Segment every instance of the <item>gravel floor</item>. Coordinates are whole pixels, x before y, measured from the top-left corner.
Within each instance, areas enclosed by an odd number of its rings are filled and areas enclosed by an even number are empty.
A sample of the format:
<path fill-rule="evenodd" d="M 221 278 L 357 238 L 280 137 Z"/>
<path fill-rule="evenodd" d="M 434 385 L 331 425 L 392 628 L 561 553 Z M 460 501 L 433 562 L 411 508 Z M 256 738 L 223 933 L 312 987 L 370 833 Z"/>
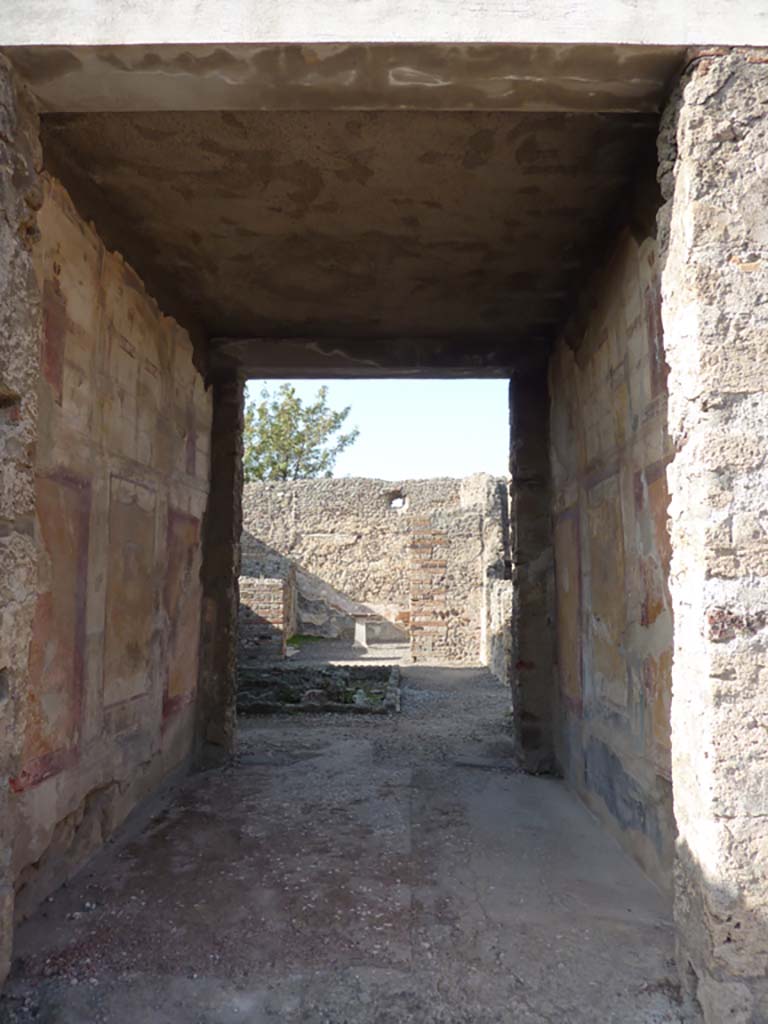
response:
<path fill-rule="evenodd" d="M 276 1022 L 330 1024 L 675 1024 L 683 1020 L 672 959 L 673 937 L 667 903 L 559 781 L 525 776 L 515 768 L 504 690 L 486 671 L 413 667 L 403 668 L 403 712 L 392 716 L 275 716 L 242 722 L 237 755 L 230 766 L 191 777 L 139 832 L 135 827 L 109 846 L 18 931 L 16 966 L 0 1003 L 0 1021 L 51 1024 L 220 1024 Z"/>

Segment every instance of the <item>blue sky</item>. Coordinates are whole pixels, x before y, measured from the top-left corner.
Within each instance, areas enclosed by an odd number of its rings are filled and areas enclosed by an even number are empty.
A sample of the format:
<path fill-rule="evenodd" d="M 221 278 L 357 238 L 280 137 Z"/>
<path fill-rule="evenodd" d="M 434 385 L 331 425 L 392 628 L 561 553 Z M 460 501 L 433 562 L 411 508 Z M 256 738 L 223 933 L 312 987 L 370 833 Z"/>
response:
<path fill-rule="evenodd" d="M 365 476 L 392 480 L 444 476 L 462 476 L 482 471 L 502 476 L 508 471 L 508 381 L 502 380 L 334 380 L 292 381 L 302 399 L 313 400 L 319 386 L 327 384 L 329 404 L 336 409 L 349 405 L 351 410 L 347 423 L 360 429 L 360 435 L 356 443 L 338 458 L 334 476 Z M 263 382 L 256 380 L 249 382 L 249 396 L 257 399 Z M 269 381 L 270 388 L 278 387 L 281 381 Z"/>

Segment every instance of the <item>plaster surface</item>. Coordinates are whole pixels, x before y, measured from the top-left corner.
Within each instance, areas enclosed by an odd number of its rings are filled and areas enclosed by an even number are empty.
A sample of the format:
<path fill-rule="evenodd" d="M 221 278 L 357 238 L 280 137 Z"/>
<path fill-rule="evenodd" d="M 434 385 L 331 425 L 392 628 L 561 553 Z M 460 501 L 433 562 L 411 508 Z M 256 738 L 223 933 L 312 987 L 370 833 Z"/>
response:
<path fill-rule="evenodd" d="M 13 831 L 11 868 L 17 919 L 28 913 L 103 843 L 131 809 L 187 759 L 192 747 L 200 619 L 200 521 L 206 505 L 209 478 L 211 399 L 195 366 L 192 339 L 178 323 L 162 315 L 130 265 L 106 249 L 93 228 L 82 221 L 61 184 L 43 174 L 32 256 L 35 275 L 27 282 L 41 308 L 40 372 L 37 378 L 37 438 L 34 450 L 34 597 L 31 636 L 20 635 L 27 661 L 25 683 L 16 696 L 18 751 L 8 785 L 7 818 Z"/>
<path fill-rule="evenodd" d="M 369 46 L 359 44 L 263 45 L 226 43 L 213 45 L 111 46 L 20 46 L 7 48 L 8 55 L 34 91 L 42 110 L 60 112 L 182 110 L 315 109 L 496 109 L 543 111 L 650 111 L 660 108 L 671 76 L 684 62 L 685 50 L 679 47 L 587 45 L 457 45 L 396 44 Z"/>
<path fill-rule="evenodd" d="M 261 1022 L 392 1024 L 413 1020 L 430 1024 L 560 1024 L 681 1024 L 678 991 L 671 964 L 672 930 L 666 902 L 559 782 L 515 773 L 503 689 L 484 671 L 409 668 L 403 670 L 402 713 L 391 717 L 280 716 L 241 725 L 237 758 L 231 766 L 191 778 L 171 804 L 106 852 L 19 931 L 19 961 L 0 1004 L 3 1024 L 96 1022 L 161 1024 Z"/>
<path fill-rule="evenodd" d="M 244 5 L 241 0 L 169 0 L 161 5 L 149 0 L 5 0 L 0 40 L 5 45 L 80 45 L 252 42 L 471 42 L 589 42 L 688 45 L 716 43 L 735 45 L 756 45 L 768 43 L 768 14 L 761 0 L 678 0 L 673 5 L 663 0 L 646 0 L 641 4 L 617 0 L 604 0 L 600 4 L 586 0 L 549 0 L 544 4 L 529 0 L 487 0 L 469 5 L 459 0 L 357 0 L 353 3 L 321 0 L 291 0 L 278 4 L 259 2 Z"/>
<path fill-rule="evenodd" d="M 658 250 L 652 218 L 644 232 L 621 231 L 582 299 L 578 312 L 550 360 L 552 500 L 556 576 L 557 666 L 557 750 L 567 780 L 659 885 L 671 889 L 675 826 L 672 810 L 670 719 L 673 624 L 668 586 L 670 547 L 667 525 L 668 492 L 665 470 L 673 452 L 667 431 L 667 376 L 660 317 Z"/>
<path fill-rule="evenodd" d="M 167 295 L 174 294 L 184 322 L 200 323 L 208 336 L 384 339 L 419 336 L 459 338 L 466 349 L 502 340 L 508 359 L 542 352 L 565 316 L 589 258 L 604 236 L 638 163 L 654 160 L 655 115 L 534 114 L 390 111 L 359 113 L 328 111 L 52 115 L 44 120 L 45 159 L 70 187 L 83 212 L 94 219 L 103 234 L 140 267 L 143 276 L 168 309 Z M 387 360 L 387 344 L 372 345 L 371 361 Z"/>

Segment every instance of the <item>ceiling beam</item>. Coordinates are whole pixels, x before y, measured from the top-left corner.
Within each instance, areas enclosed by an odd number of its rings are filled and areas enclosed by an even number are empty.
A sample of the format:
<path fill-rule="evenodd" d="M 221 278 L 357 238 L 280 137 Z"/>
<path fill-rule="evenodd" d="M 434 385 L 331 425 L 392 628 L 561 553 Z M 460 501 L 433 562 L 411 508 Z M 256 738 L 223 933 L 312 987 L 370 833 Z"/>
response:
<path fill-rule="evenodd" d="M 416 337 L 382 339 L 360 338 L 215 338 L 210 340 L 208 354 L 212 370 L 235 369 L 245 378 L 275 379 L 352 378 L 507 378 L 515 370 L 528 369 L 544 364 L 549 350 L 548 342 L 542 338 L 529 338 L 524 346 L 509 339 L 494 337 Z"/>
<path fill-rule="evenodd" d="M 451 44 L 364 44 L 262 45 L 227 43 L 183 45 L 18 45 L 3 50 L 36 94 L 43 111 L 65 113 L 142 111 L 243 110 L 502 110 L 532 112 L 655 112 L 667 96 L 669 83 L 686 59 L 685 47 L 590 44 Z"/>

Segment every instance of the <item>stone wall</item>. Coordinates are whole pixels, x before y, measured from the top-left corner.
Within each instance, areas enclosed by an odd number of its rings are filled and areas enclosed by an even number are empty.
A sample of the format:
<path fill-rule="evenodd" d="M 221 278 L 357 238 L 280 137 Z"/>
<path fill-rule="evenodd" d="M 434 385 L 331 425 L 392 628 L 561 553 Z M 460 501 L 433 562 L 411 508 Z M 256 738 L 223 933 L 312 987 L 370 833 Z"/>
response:
<path fill-rule="evenodd" d="M 659 221 L 663 256 L 663 321 L 669 373 L 669 426 L 676 452 L 669 470 L 672 555 L 670 585 L 675 624 L 672 718 L 672 763 L 678 831 L 675 906 L 681 971 L 708 1024 L 760 1024 L 768 1019 L 768 742 L 768 537 L 766 505 L 768 490 L 768 379 L 765 372 L 768 323 L 768 52 L 755 51 L 706 57 L 693 65 L 666 112 L 660 139 L 660 179 L 666 202 Z"/>
<path fill-rule="evenodd" d="M 295 572 L 290 572 L 283 578 L 240 577 L 239 593 L 238 640 L 241 660 L 252 656 L 263 657 L 278 657 L 286 655 L 286 641 L 295 634 L 295 608 L 296 586 Z"/>
<path fill-rule="evenodd" d="M 463 481 L 459 494 L 459 507 L 436 511 L 429 515 L 411 515 L 408 520 L 411 531 L 408 566 L 410 583 L 409 619 L 410 653 L 414 662 L 489 663 L 494 634 L 489 622 L 491 605 L 490 588 L 495 583 L 502 583 L 504 569 L 504 550 L 501 533 L 491 536 L 487 525 L 489 518 L 500 526 L 498 487 L 487 477 L 490 487 L 477 490 L 466 485 L 475 478 Z M 498 633 L 495 638 L 494 663 L 503 681 L 508 680 L 508 667 L 499 663 Z M 486 546 L 486 540 L 498 540 L 498 546 Z"/>
<path fill-rule="evenodd" d="M 37 387 L 42 313 L 32 260 L 32 248 L 36 236 L 35 211 L 40 205 L 38 174 L 41 157 L 37 133 L 37 119 L 27 94 L 16 88 L 4 58 L 0 59 L 0 274 L 0 985 L 5 977 L 10 959 L 14 898 L 12 854 L 13 827 L 9 778 L 17 773 L 24 723 L 22 698 L 28 683 L 28 658 L 37 589 L 36 571 L 34 458 L 37 435 Z"/>
<path fill-rule="evenodd" d="M 492 633 L 487 625 L 489 580 L 503 580 L 506 572 L 506 484 L 482 474 L 465 480 L 443 479 L 394 482 L 364 479 L 336 479 L 245 485 L 243 501 L 242 577 L 283 577 L 295 566 L 297 585 L 296 630 L 303 634 L 353 638 L 355 615 L 377 614 L 401 629 L 404 641 L 411 635 L 414 657 L 474 663 L 487 660 Z M 494 624 L 497 662 L 499 623 Z"/>
<path fill-rule="evenodd" d="M 512 712 L 518 749 L 528 770 L 534 772 L 551 772 L 555 767 L 553 727 L 555 695 L 554 664 L 555 659 L 553 547 L 551 522 L 549 428 L 550 401 L 545 366 L 512 373 L 509 392 L 510 426 L 510 527 L 512 572 L 514 584 L 510 638 L 512 672 L 511 683 Z"/>
<path fill-rule="evenodd" d="M 243 478 L 244 381 L 236 371 L 227 369 L 208 372 L 213 409 L 210 436 L 210 475 L 209 494 L 202 526 L 202 563 L 200 575 L 202 587 L 202 606 L 198 681 L 196 737 L 197 741 L 196 760 L 200 767 L 211 767 L 226 761 L 235 747 L 240 543 L 242 531 L 241 505 Z"/>
<path fill-rule="evenodd" d="M 512 625 L 514 609 L 514 585 L 512 579 L 500 578 L 490 578 L 487 583 L 486 596 L 486 611 L 483 622 L 484 632 L 481 642 L 481 660 L 500 681 L 511 684 L 513 674 L 513 644 Z"/>
<path fill-rule="evenodd" d="M 61 185 L 44 176 L 42 206 L 37 219 L 39 234 L 33 253 L 36 277 L 23 277 L 29 295 L 41 295 L 44 325 L 37 396 L 38 416 L 35 472 L 34 603 L 26 681 L 17 698 L 20 747 L 10 782 L 17 917 L 25 914 L 105 839 L 136 804 L 189 756 L 193 739 L 200 622 L 200 528 L 208 491 L 211 400 L 193 363 L 190 336 L 175 322 L 162 315 L 131 268 L 104 247 L 93 229 L 82 221 Z M 33 322 L 23 329 L 36 341 Z"/>
<path fill-rule="evenodd" d="M 669 557 L 666 469 L 671 452 L 667 429 L 666 373 L 660 321 L 658 257 L 652 219 L 644 230 L 625 231 L 615 243 L 608 263 L 595 279 L 566 336 L 559 342 L 550 364 L 551 417 L 550 438 L 556 584 L 558 705 L 557 754 L 567 779 L 656 881 L 670 888 L 674 837 L 672 806 L 669 716 L 673 629 L 668 587 Z"/>

